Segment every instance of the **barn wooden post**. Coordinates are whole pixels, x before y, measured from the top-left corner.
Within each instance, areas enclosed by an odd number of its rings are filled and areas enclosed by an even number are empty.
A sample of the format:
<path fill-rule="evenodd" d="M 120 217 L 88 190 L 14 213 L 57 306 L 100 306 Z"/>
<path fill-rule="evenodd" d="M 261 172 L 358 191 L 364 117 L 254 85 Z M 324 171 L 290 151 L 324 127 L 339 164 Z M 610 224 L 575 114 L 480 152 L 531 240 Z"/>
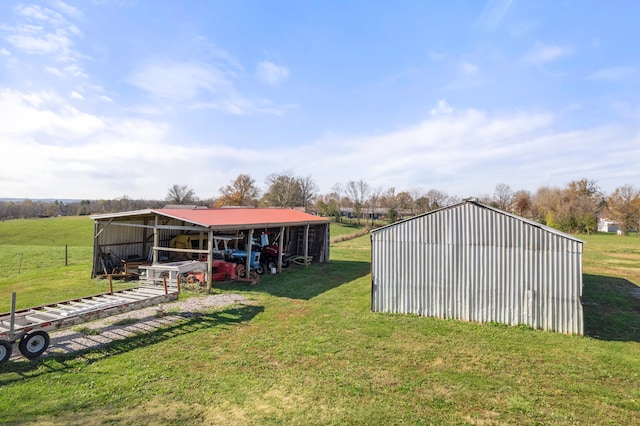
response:
<path fill-rule="evenodd" d="M 305 267 L 308 266 L 307 257 L 308 259 L 308 247 L 309 229 L 310 225 L 308 223 L 305 227 L 304 234 L 304 259 Z"/>
<path fill-rule="evenodd" d="M 277 268 L 277 272 L 280 273 L 282 272 L 282 261 L 284 249 L 284 243 L 283 245 L 284 238 L 285 228 L 283 225 L 280 230 L 280 232 L 278 244 L 278 257 Z"/>
<path fill-rule="evenodd" d="M 207 251 L 208 249 L 207 258 L 207 281 L 206 290 L 208 294 L 211 290 L 212 286 L 212 282 L 213 266 L 212 268 L 213 260 L 213 243 L 214 245 L 213 236 L 213 231 L 210 229 L 208 233 L 208 238 Z"/>
<path fill-rule="evenodd" d="M 155 219 L 155 223 L 153 231 L 154 235 L 153 251 L 152 258 L 152 263 L 154 264 L 158 263 L 158 251 L 159 241 L 158 220 L 158 216 L 156 216 Z"/>
<path fill-rule="evenodd" d="M 250 229 L 248 234 L 247 237 L 246 245 L 245 246 L 247 254 L 246 265 L 246 277 L 250 279 L 251 264 L 252 248 L 252 244 L 254 229 Z"/>

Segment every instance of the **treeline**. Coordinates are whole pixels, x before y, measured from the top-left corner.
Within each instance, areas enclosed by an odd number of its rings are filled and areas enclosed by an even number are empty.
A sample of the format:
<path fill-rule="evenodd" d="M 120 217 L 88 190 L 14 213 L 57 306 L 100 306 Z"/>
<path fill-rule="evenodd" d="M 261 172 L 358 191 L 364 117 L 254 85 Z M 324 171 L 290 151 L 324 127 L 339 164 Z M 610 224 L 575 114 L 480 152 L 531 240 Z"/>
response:
<path fill-rule="evenodd" d="M 435 189 L 414 188 L 397 192 L 394 187 L 387 188 L 375 187 L 363 180 L 334 184 L 328 194 L 318 194 L 318 188 L 311 176 L 302 177 L 296 176 L 290 171 L 268 175 L 262 189 L 249 174 L 242 174 L 228 184 L 219 188 L 217 197 L 201 200 L 189 186 L 175 184 L 169 188 L 165 200 L 134 200 L 126 196 L 112 200 L 85 200 L 67 203 L 59 201 L 49 202 L 27 200 L 20 202 L 0 202 L 0 219 L 44 217 L 64 215 L 87 215 L 152 208 L 161 208 L 167 205 L 196 205 L 210 207 L 234 206 L 303 208 L 307 211 L 328 217 L 334 217 L 339 221 L 347 214 L 365 223 L 382 218 L 390 223 L 460 202 L 460 197 Z M 542 187 L 532 193 L 525 190 L 514 190 L 507 184 L 499 183 L 492 194 L 476 194 L 478 201 L 570 233 L 591 233 L 596 231 L 599 218 L 615 221 L 623 232 L 640 230 L 640 191 L 632 185 L 626 184 L 617 188 L 609 195 L 601 191 L 596 181 L 584 178 L 569 183 L 564 187 Z"/>

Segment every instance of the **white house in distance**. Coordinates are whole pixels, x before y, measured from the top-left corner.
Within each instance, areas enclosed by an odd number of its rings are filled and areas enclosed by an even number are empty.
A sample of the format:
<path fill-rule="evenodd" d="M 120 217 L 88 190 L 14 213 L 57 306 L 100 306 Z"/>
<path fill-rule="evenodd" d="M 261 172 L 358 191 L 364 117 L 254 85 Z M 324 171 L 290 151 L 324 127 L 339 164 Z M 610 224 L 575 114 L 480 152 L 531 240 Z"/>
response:
<path fill-rule="evenodd" d="M 616 233 L 620 231 L 621 231 L 620 227 L 618 223 L 612 220 L 605 218 L 599 218 L 598 220 L 597 227 L 597 231 L 599 232 L 612 233 Z"/>
<path fill-rule="evenodd" d="M 525 324 L 535 328 L 570 334 L 583 334 L 582 286 L 582 260 L 583 242 L 577 238 L 541 224 L 471 200 L 467 200 L 458 204 L 433 211 L 371 231 L 372 247 L 372 286 L 371 309 L 375 312 L 403 313 L 480 322 L 498 322 L 510 325 Z"/>

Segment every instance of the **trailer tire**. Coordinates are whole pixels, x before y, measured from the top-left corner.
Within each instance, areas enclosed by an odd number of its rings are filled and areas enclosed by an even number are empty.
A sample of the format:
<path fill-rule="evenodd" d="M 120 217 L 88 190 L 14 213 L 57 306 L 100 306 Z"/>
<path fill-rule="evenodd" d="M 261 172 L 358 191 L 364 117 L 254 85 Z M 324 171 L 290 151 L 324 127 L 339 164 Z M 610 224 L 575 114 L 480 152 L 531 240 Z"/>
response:
<path fill-rule="evenodd" d="M 48 348 L 50 341 L 49 335 L 45 331 L 37 330 L 22 337 L 19 343 L 19 349 L 23 356 L 29 359 L 38 358 Z"/>
<path fill-rule="evenodd" d="M 0 341 L 0 364 L 2 364 L 9 360 L 11 356 L 12 352 L 12 345 L 10 342 L 6 341 Z"/>

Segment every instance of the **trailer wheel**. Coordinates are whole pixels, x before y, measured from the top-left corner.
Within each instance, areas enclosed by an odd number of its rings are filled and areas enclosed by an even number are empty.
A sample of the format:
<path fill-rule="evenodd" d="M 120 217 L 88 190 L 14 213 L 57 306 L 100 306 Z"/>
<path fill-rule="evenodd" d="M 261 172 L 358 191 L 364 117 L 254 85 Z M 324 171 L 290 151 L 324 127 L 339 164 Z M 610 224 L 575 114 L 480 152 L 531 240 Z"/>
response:
<path fill-rule="evenodd" d="M 23 356 L 29 359 L 37 358 L 39 356 L 48 348 L 50 341 L 49 335 L 45 331 L 37 330 L 22 337 L 19 343 L 19 349 Z"/>
<path fill-rule="evenodd" d="M 12 345 L 10 342 L 6 341 L 0 341 L 0 364 L 4 363 L 4 362 L 8 361 L 12 353 Z"/>

